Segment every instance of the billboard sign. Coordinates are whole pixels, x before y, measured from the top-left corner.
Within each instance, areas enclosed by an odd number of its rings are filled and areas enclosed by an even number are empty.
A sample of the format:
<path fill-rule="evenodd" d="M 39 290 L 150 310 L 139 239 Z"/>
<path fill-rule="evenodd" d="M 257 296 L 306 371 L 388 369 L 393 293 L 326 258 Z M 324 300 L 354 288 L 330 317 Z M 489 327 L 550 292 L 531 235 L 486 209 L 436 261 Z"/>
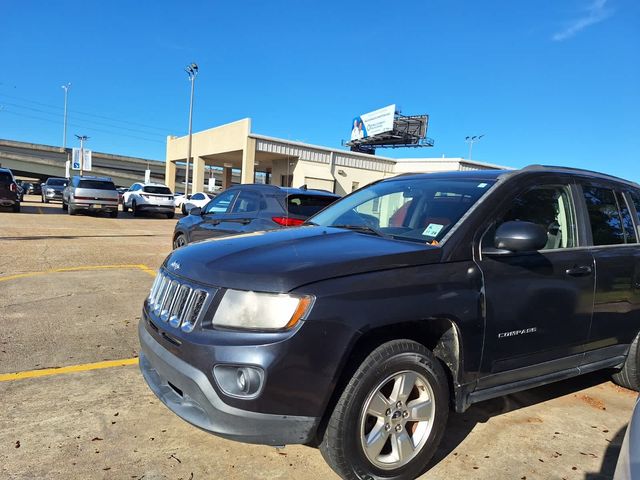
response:
<path fill-rule="evenodd" d="M 382 133 L 389 132 L 393 130 L 396 107 L 397 105 L 393 104 L 354 118 L 351 125 L 352 130 L 350 140 L 352 141 L 374 136 Z"/>
<path fill-rule="evenodd" d="M 74 170 L 92 171 L 92 154 L 91 150 L 84 149 L 84 159 L 82 169 L 80 164 L 81 160 L 81 153 L 82 149 L 78 148 L 72 148 L 72 155 L 71 168 Z"/>

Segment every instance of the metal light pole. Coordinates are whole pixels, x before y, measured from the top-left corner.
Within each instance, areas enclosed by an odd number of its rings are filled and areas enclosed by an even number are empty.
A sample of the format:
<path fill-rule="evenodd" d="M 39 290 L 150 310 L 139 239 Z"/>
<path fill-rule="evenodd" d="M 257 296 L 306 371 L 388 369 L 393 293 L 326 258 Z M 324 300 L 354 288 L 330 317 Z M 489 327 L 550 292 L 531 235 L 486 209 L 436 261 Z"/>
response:
<path fill-rule="evenodd" d="M 477 142 L 483 137 L 484 137 L 484 134 L 477 136 L 469 136 L 465 137 L 465 143 L 466 141 L 469 145 L 469 149 L 468 160 L 471 160 L 473 144 Z"/>
<path fill-rule="evenodd" d="M 80 176 L 83 176 L 84 154 L 84 141 L 86 141 L 91 137 L 89 137 L 85 135 L 81 136 L 76 134 L 75 136 L 79 139 L 80 143 Z"/>
<path fill-rule="evenodd" d="M 191 157 L 192 145 L 192 121 L 193 107 L 194 91 L 195 79 L 198 73 L 198 67 L 196 63 L 192 63 L 185 68 L 188 75 L 191 85 L 191 87 L 189 117 L 188 140 L 188 149 L 186 162 L 185 177 L 185 196 L 188 195 L 189 177 L 189 165 Z"/>
<path fill-rule="evenodd" d="M 70 82 L 60 87 L 64 90 L 64 110 L 63 131 L 63 148 L 66 152 L 67 127 L 67 110 L 68 92 L 72 84 Z"/>

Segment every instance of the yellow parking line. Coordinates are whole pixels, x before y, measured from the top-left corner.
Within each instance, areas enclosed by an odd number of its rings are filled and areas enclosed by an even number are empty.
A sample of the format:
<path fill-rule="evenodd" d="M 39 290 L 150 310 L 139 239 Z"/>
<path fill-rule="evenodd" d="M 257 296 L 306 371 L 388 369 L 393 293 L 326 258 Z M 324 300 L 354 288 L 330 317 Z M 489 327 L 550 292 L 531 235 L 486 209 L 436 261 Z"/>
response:
<path fill-rule="evenodd" d="M 54 273 L 97 270 L 116 269 L 132 269 L 137 268 L 155 277 L 156 272 L 147 266 L 142 264 L 124 264 L 120 265 L 108 265 L 86 266 L 68 267 L 36 272 L 30 272 L 5 276 L 0 278 L 0 282 L 22 278 L 44 275 Z"/>
<path fill-rule="evenodd" d="M 125 366 L 138 364 L 138 358 L 128 358 L 130 359 L 125 359 L 75 365 L 63 367 L 24 371 L 20 372 L 4 374 L 0 374 L 0 382 L 11 381 L 46 376 L 81 372 L 108 368 Z"/>

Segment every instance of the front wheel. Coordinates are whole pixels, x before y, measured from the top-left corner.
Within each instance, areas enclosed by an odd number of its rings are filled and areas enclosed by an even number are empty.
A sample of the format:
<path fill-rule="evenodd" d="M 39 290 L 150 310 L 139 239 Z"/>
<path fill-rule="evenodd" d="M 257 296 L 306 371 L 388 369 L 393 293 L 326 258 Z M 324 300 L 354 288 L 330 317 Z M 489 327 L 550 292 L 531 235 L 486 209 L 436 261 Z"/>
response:
<path fill-rule="evenodd" d="M 175 237 L 173 244 L 173 248 L 176 249 L 186 245 L 188 243 L 185 235 L 184 234 L 180 234 Z"/>
<path fill-rule="evenodd" d="M 336 473 L 346 479 L 415 479 L 424 472 L 442 437 L 448 416 L 449 406 L 449 391 L 446 376 L 438 360 L 421 344 L 408 340 L 395 340 L 381 345 L 366 358 L 352 377 L 337 403 L 328 423 L 320 447 L 323 457 Z"/>
<path fill-rule="evenodd" d="M 131 207 L 133 214 L 136 217 L 140 216 L 140 212 L 138 207 L 135 201 L 133 201 Z"/>

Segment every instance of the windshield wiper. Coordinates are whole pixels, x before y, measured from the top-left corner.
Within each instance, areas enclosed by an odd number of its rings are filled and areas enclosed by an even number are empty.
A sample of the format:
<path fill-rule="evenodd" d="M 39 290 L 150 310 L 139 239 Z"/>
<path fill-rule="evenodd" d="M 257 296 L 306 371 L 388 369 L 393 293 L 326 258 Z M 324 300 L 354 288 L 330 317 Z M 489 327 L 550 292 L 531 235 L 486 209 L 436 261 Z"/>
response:
<path fill-rule="evenodd" d="M 337 228 L 341 228 L 356 231 L 362 233 L 372 233 L 378 236 L 388 238 L 391 236 L 385 234 L 378 230 L 368 225 L 359 224 L 361 225 L 340 224 L 342 225 L 330 225 L 330 227 Z"/>

